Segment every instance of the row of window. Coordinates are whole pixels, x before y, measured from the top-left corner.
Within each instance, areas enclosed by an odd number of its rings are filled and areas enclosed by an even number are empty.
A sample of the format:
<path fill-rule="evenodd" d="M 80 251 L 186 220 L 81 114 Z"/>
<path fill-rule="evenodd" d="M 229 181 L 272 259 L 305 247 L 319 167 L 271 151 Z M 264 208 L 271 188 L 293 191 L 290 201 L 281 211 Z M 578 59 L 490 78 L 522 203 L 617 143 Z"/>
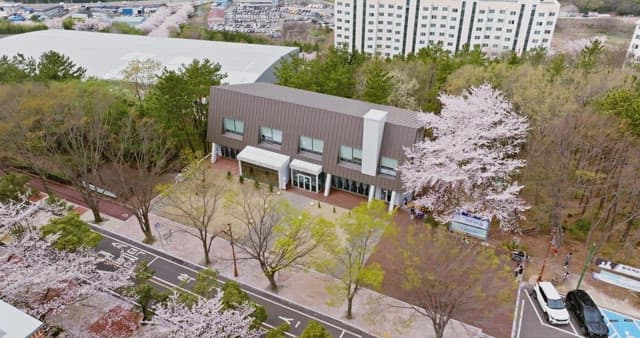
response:
<path fill-rule="evenodd" d="M 299 151 L 310 153 L 322 156 L 324 151 L 324 140 L 306 136 L 300 136 L 299 141 Z M 362 150 L 344 145 L 340 145 L 339 161 L 358 165 L 362 164 Z M 282 145 L 283 139 L 283 134 L 282 130 L 263 126 L 260 129 L 260 142 L 275 145 Z M 239 120 L 223 118 L 223 130 L 225 134 L 239 135 L 244 136 L 244 122 Z M 381 174 L 396 176 L 398 161 L 394 159 L 386 157 L 382 157 L 379 169 Z"/>

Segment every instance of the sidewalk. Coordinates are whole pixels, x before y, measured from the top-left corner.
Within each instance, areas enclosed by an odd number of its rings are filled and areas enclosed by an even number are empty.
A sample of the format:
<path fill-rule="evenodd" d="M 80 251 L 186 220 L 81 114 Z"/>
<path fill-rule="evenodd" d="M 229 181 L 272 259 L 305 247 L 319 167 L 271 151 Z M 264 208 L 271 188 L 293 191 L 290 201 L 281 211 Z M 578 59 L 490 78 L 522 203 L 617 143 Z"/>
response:
<path fill-rule="evenodd" d="M 280 288 L 277 296 L 312 309 L 323 314 L 343 321 L 377 337 L 391 337 L 414 338 L 435 337 L 430 320 L 414 314 L 412 310 L 401 308 L 407 304 L 395 299 L 367 289 L 361 289 L 354 300 L 354 319 L 347 321 L 345 317 L 346 302 L 336 307 L 330 307 L 326 303 L 330 297 L 326 289 L 334 280 L 329 276 L 300 268 L 286 270 L 276 276 Z M 203 256 L 200 240 L 186 233 L 187 227 L 153 214 L 149 217 L 152 224 L 159 223 L 160 233 L 152 229 L 157 240 L 152 246 L 188 261 L 203 265 Z M 221 238 L 216 238 L 212 245 L 212 261 L 211 268 L 218 270 L 221 275 L 234 280 L 230 246 L 229 242 Z M 268 290 L 268 283 L 255 260 L 240 260 L 238 264 L 239 276 L 237 280 L 259 289 Z M 144 237 L 134 216 L 124 221 L 110 218 L 101 225 L 107 229 L 140 242 Z M 481 329 L 452 320 L 445 331 L 445 337 L 483 337 Z M 92 220 L 91 213 L 84 213 L 81 218 L 88 221 Z"/>

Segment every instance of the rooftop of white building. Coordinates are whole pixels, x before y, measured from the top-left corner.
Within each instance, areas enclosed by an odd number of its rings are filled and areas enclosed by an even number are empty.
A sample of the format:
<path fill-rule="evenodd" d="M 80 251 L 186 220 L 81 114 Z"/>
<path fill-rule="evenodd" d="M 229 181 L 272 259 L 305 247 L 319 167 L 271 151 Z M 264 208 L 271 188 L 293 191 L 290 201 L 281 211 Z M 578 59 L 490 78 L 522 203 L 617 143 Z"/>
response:
<path fill-rule="evenodd" d="M 28 337 L 35 333 L 43 324 L 39 321 L 16 308 L 11 305 L 0 300 L 0 337 L 5 338 L 21 338 Z"/>
<path fill-rule="evenodd" d="M 222 81 L 231 84 L 251 83 L 259 81 L 271 81 L 273 67 L 281 59 L 292 53 L 296 53 L 299 49 L 292 47 L 237 43 L 171 38 L 165 38 L 131 35 L 63 30 L 45 30 L 9 36 L 0 39 L 0 54 L 12 56 L 18 53 L 37 59 L 44 52 L 54 50 L 67 56 L 75 63 L 88 69 L 86 75 L 104 79 L 121 79 L 123 70 L 131 60 L 153 59 L 170 69 L 177 69 L 183 64 L 191 63 L 195 59 L 208 59 L 221 65 L 221 71 L 229 76 Z"/>

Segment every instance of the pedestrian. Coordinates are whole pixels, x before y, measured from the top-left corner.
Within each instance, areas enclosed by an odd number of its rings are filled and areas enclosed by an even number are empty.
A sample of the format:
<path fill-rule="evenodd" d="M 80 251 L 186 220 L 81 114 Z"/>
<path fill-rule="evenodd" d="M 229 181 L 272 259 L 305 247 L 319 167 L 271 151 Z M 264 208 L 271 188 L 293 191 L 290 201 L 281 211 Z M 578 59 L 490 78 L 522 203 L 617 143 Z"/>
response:
<path fill-rule="evenodd" d="M 569 252 L 566 256 L 564 262 L 564 269 L 568 269 L 567 268 L 571 260 L 572 256 L 572 252 Z"/>
<path fill-rule="evenodd" d="M 562 275 L 562 280 L 563 282 L 567 280 L 568 279 L 570 274 L 568 273 L 570 272 L 565 271 Z"/>
<path fill-rule="evenodd" d="M 514 271 L 515 278 L 519 278 L 517 277 L 522 274 L 523 270 L 523 266 L 522 263 L 518 263 L 518 264 Z"/>

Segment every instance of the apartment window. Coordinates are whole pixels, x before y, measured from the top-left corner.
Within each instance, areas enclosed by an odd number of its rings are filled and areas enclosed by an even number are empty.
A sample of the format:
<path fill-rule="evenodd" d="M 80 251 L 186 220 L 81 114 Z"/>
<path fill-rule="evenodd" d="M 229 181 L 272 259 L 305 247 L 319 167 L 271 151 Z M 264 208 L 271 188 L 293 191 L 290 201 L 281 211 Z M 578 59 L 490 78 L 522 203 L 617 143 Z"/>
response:
<path fill-rule="evenodd" d="M 502 27 L 498 27 L 497 26 L 496 31 L 502 31 Z"/>
<path fill-rule="evenodd" d="M 361 165 L 362 161 L 362 151 L 359 149 L 354 148 L 347 146 L 341 145 L 340 148 L 339 161 L 342 162 L 352 163 L 354 164 Z"/>
<path fill-rule="evenodd" d="M 538 31 L 537 29 L 535 32 L 534 30 L 534 35 L 539 35 L 540 33 L 539 29 Z"/>
<path fill-rule="evenodd" d="M 498 23 L 503 23 L 504 21 L 504 19 L 500 18 L 498 19 Z"/>
<path fill-rule="evenodd" d="M 457 13 L 458 12 L 458 8 L 453 8 L 452 11 L 453 13 Z"/>
<path fill-rule="evenodd" d="M 435 28 L 437 26 L 435 25 L 437 24 L 434 23 L 430 24 L 431 29 L 432 28 Z"/>
<path fill-rule="evenodd" d="M 443 7 L 442 10 L 443 11 L 445 12 L 448 11 L 448 7 Z"/>
<path fill-rule="evenodd" d="M 380 164 L 380 173 L 386 175 L 392 176 L 396 176 L 397 169 L 398 165 L 398 161 L 394 159 L 387 157 L 382 156 Z"/>
<path fill-rule="evenodd" d="M 475 35 L 477 36 L 474 36 L 475 41 L 476 40 L 480 40 L 480 36 L 479 35 Z"/>
<path fill-rule="evenodd" d="M 542 41 L 543 43 L 547 43 L 549 40 L 546 38 L 545 37 Z"/>
<path fill-rule="evenodd" d="M 428 16 L 424 15 L 426 16 L 422 16 L 423 21 L 424 20 L 427 20 L 428 18 Z"/>
<path fill-rule="evenodd" d="M 454 34 L 449 34 L 448 37 L 450 38 L 454 38 Z"/>
<path fill-rule="evenodd" d="M 493 18 L 489 18 L 488 17 L 487 22 L 493 22 Z"/>
<path fill-rule="evenodd" d="M 401 6 L 397 6 L 396 9 L 401 10 L 404 8 Z M 393 5 L 389 5 L 391 9 L 393 6 Z"/>
<path fill-rule="evenodd" d="M 485 10 L 481 10 L 480 9 L 479 14 L 485 14 Z"/>
<path fill-rule="evenodd" d="M 368 21 L 368 24 L 373 25 L 374 23 L 374 21 Z"/>
<path fill-rule="evenodd" d="M 484 39 L 490 39 L 490 35 L 484 35 Z"/>
<path fill-rule="evenodd" d="M 513 20 L 509 20 L 508 23 L 508 24 L 512 25 L 515 24 L 515 21 Z"/>
<path fill-rule="evenodd" d="M 337 6 L 341 6 L 344 4 L 341 2 L 337 2 Z"/>
<path fill-rule="evenodd" d="M 384 21 L 380 20 L 378 22 L 379 26 L 380 25 L 384 24 Z"/>
<path fill-rule="evenodd" d="M 500 40 L 501 38 L 501 36 L 499 35 L 495 35 L 494 38 L 496 40 Z"/>
<path fill-rule="evenodd" d="M 450 28 L 448 29 L 455 30 L 456 27 L 452 25 L 448 27 Z"/>
<path fill-rule="evenodd" d="M 491 31 L 492 29 L 492 27 L 486 27 L 485 30 L 487 31 Z"/>
<path fill-rule="evenodd" d="M 376 30 L 380 33 L 381 33 L 384 31 L 381 29 Z"/>
<path fill-rule="evenodd" d="M 435 11 L 439 10 L 438 9 L 438 7 L 436 6 L 432 6 L 432 10 Z"/>
<path fill-rule="evenodd" d="M 339 38 L 342 38 L 342 34 L 337 34 L 338 39 Z"/>
<path fill-rule="evenodd" d="M 371 45 L 367 45 L 367 48 L 371 49 L 374 47 Z"/>
<path fill-rule="evenodd" d="M 423 28 L 426 28 L 428 26 L 425 24 L 421 24 L 422 29 Z"/>
<path fill-rule="evenodd" d="M 225 117 L 223 121 L 224 127 L 224 132 L 227 133 L 235 134 L 239 135 L 243 135 L 244 131 L 244 123 L 243 121 L 226 118 Z"/>
<path fill-rule="evenodd" d="M 516 11 L 512 11 L 511 10 L 510 15 L 515 16 L 517 14 Z"/>
<path fill-rule="evenodd" d="M 544 24 L 541 22 L 536 22 L 536 26 L 541 26 Z"/>
<path fill-rule="evenodd" d="M 268 127 L 261 127 L 260 130 L 260 138 L 261 142 L 272 144 L 282 145 L 282 130 L 280 130 Z"/>
<path fill-rule="evenodd" d="M 446 24 L 442 24 L 441 23 L 440 28 L 446 28 Z"/>
<path fill-rule="evenodd" d="M 324 141 L 320 139 L 317 139 L 305 136 L 300 136 L 300 151 L 303 151 L 321 155 L 323 154 Z"/>
<path fill-rule="evenodd" d="M 446 14 L 445 16 L 441 16 L 442 21 L 443 20 L 446 20 L 447 18 Z"/>
<path fill-rule="evenodd" d="M 495 12 L 495 10 L 494 9 L 490 9 L 489 12 L 489 14 L 494 14 Z"/>
<path fill-rule="evenodd" d="M 375 8 L 375 5 L 374 4 L 370 4 L 369 7 L 370 8 Z"/>
<path fill-rule="evenodd" d="M 432 14 L 431 19 L 437 19 L 437 15 L 433 15 Z"/>
<path fill-rule="evenodd" d="M 342 22 L 342 18 L 337 18 L 337 22 Z"/>
<path fill-rule="evenodd" d="M 538 39 L 532 39 L 532 43 L 538 43 Z"/>
<path fill-rule="evenodd" d="M 505 37 L 504 40 L 505 41 L 509 42 L 510 40 L 511 42 L 511 38 L 509 37 Z"/>
<path fill-rule="evenodd" d="M 551 17 L 555 16 L 555 12 L 549 12 L 549 15 L 547 15 Z"/>
<path fill-rule="evenodd" d="M 342 10 L 337 10 L 337 14 L 342 14 Z"/>
<path fill-rule="evenodd" d="M 400 39 L 394 39 L 394 42 L 399 43 L 400 41 Z M 390 38 L 389 37 L 389 39 L 390 39 Z"/>
<path fill-rule="evenodd" d="M 507 33 L 511 33 L 512 31 L 512 29 L 507 29 L 506 31 Z"/>
<path fill-rule="evenodd" d="M 482 27 L 476 27 L 476 31 L 482 31 Z"/>
<path fill-rule="evenodd" d="M 439 32 L 439 36 L 445 36 L 445 33 L 443 32 Z"/>
<path fill-rule="evenodd" d="M 482 23 L 483 21 L 482 17 L 481 19 L 480 17 L 477 21 L 478 23 Z"/>
<path fill-rule="evenodd" d="M 435 34 L 435 32 L 431 31 L 430 33 L 429 31 L 429 36 L 434 36 Z"/>
<path fill-rule="evenodd" d="M 507 12 L 504 10 L 499 10 L 499 14 L 504 14 Z"/>
<path fill-rule="evenodd" d="M 421 32 L 420 35 L 421 36 L 426 36 L 426 33 L 425 32 Z"/>
<path fill-rule="evenodd" d="M 453 42 L 447 42 L 447 46 L 453 46 Z"/>
<path fill-rule="evenodd" d="M 545 13 L 543 12 L 539 12 L 538 15 L 540 17 L 544 17 L 545 15 Z"/>
<path fill-rule="evenodd" d="M 547 21 L 547 23 L 546 23 L 548 26 L 553 25 L 553 21 Z"/>
<path fill-rule="evenodd" d="M 499 48 L 499 45 L 498 44 L 494 44 L 493 43 L 492 48 Z"/>
<path fill-rule="evenodd" d="M 387 21 L 387 25 L 391 25 L 394 23 L 391 21 Z"/>
<path fill-rule="evenodd" d="M 457 18 L 453 16 L 449 18 L 451 19 L 450 20 L 454 22 L 457 21 Z"/>
<path fill-rule="evenodd" d="M 368 29 L 368 33 L 373 33 L 373 29 Z"/>
<path fill-rule="evenodd" d="M 429 11 L 429 8 L 427 7 L 423 7 L 423 11 Z"/>

